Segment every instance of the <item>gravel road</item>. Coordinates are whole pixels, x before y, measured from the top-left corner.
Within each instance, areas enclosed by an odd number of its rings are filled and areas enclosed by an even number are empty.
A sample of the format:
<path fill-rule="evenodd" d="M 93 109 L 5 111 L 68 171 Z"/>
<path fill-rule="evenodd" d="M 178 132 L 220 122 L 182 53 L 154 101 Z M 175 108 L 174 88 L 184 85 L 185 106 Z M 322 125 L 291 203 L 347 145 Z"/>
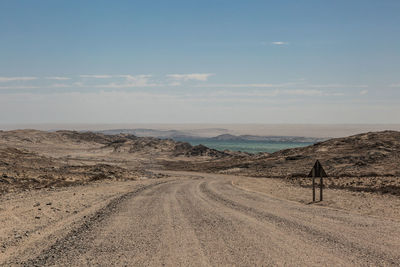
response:
<path fill-rule="evenodd" d="M 117 198 L 91 216 L 80 226 L 70 232 L 36 257 L 23 263 L 28 266 L 50 266 L 54 265 L 73 266 L 97 265 L 104 266 L 248 266 L 288 265 L 293 266 L 329 266 L 369 265 L 377 266 L 398 265 L 400 261 L 400 221 L 352 214 L 348 212 L 312 205 L 307 205 L 279 199 L 263 194 L 248 192 L 234 186 L 230 179 L 215 178 L 210 175 L 199 174 L 183 179 L 154 183 L 140 187 Z"/>

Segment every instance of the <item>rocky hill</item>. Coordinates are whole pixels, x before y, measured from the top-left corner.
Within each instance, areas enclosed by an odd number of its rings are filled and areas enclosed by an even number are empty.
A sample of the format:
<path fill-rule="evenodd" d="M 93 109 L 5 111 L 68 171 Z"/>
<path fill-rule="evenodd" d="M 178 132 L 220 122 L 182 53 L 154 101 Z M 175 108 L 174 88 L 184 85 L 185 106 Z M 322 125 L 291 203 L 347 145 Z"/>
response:
<path fill-rule="evenodd" d="M 117 153 L 139 153 L 144 154 L 149 153 L 167 156 L 199 156 L 222 157 L 227 155 L 227 153 L 208 148 L 201 145 L 193 146 L 185 142 L 179 142 L 168 139 L 160 139 L 152 137 L 139 137 L 129 134 L 124 134 L 112 135 L 100 133 L 69 131 L 63 131 L 49 132 L 33 130 L 16 130 L 14 131 L 0 131 L 0 146 L 6 146 L 26 149 L 40 153 L 47 154 L 47 151 L 53 151 L 59 149 L 60 153 L 68 152 L 72 149 L 88 149 L 92 152 L 105 152 L 105 151 Z"/>
<path fill-rule="evenodd" d="M 113 135 L 124 134 L 129 134 L 134 135 L 140 137 L 152 137 L 164 139 L 175 139 L 173 140 L 182 139 L 201 139 L 211 137 L 229 132 L 227 129 L 215 128 L 196 129 L 188 130 L 165 130 L 155 129 L 139 128 L 134 129 L 116 129 L 97 131 L 101 133 Z"/>
<path fill-rule="evenodd" d="M 23 188 L 37 188 L 76 184 L 80 184 L 101 179 L 136 179 L 144 176 L 149 177 L 153 176 L 150 170 L 160 168 L 159 159 L 167 159 L 182 158 L 193 161 L 215 158 L 228 157 L 228 153 L 210 149 L 204 146 L 192 146 L 188 143 L 165 140 L 149 137 L 138 137 L 128 134 L 110 135 L 88 132 L 64 131 L 49 132 L 33 130 L 18 130 L 14 131 L 0 131 L 0 192 Z"/>
<path fill-rule="evenodd" d="M 326 138 L 303 137 L 295 136 L 267 136 L 245 135 L 239 135 L 223 134 L 215 137 L 209 138 L 210 140 L 227 141 L 252 141 L 273 142 L 283 142 L 304 143 L 311 143 L 320 142 L 326 140 Z"/>
<path fill-rule="evenodd" d="M 193 146 L 188 143 L 150 137 L 139 137 L 128 134 L 108 135 L 99 133 L 67 131 L 47 132 L 32 130 L 20 130 L 16 131 L 0 131 L 0 191 L 6 191 L 15 188 L 36 188 L 89 182 L 100 179 L 137 179 L 144 176 L 149 177 L 153 176 L 152 169 L 188 170 L 263 177 L 285 178 L 308 187 L 310 179 L 305 178 L 314 164 L 315 160 L 319 159 L 331 180 L 327 180 L 327 185 L 333 185 L 337 187 L 370 189 L 375 187 L 384 192 L 388 191 L 400 194 L 400 132 L 390 131 L 365 133 L 343 138 L 337 138 L 317 143 L 306 147 L 283 150 L 272 154 L 262 153 L 254 155 L 228 151 L 218 151 L 201 145 Z"/>
<path fill-rule="evenodd" d="M 363 176 L 400 176 L 400 132 L 394 131 L 385 131 L 381 132 L 375 132 L 365 133 L 343 138 L 332 139 L 314 144 L 310 146 L 300 148 L 288 149 L 269 154 L 250 155 L 247 157 L 224 159 L 224 158 L 187 167 L 198 170 L 242 174 L 254 176 L 269 177 L 302 177 L 308 174 L 316 159 L 320 160 L 323 166 L 329 175 L 334 177 L 345 176 L 349 177 L 354 176 L 358 177 Z"/>
<path fill-rule="evenodd" d="M 140 137 L 153 137 L 163 139 L 172 139 L 177 141 L 184 140 L 206 140 L 229 141 L 250 141 L 273 142 L 285 142 L 308 143 L 313 143 L 323 141 L 328 138 L 307 137 L 297 136 L 273 136 L 245 135 L 236 135 L 230 134 L 228 130 L 224 129 L 214 128 L 216 129 L 209 129 L 185 131 L 171 130 L 140 129 L 118 129 L 98 131 L 100 133 L 111 135 L 127 134 L 134 135 Z"/>

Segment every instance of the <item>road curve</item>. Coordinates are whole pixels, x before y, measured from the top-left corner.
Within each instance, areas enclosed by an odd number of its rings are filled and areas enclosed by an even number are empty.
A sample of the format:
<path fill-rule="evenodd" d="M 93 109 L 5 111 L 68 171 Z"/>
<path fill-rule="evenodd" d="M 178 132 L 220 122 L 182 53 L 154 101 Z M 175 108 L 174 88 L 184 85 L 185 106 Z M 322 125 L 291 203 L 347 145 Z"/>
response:
<path fill-rule="evenodd" d="M 71 266 L 93 265 L 108 266 L 218 266 L 274 266 L 279 265 L 300 266 L 329 266 L 368 265 L 379 266 L 398 265 L 400 261 L 400 222 L 381 219 L 310 205 L 305 205 L 278 199 L 262 194 L 248 192 L 235 187 L 229 179 L 200 176 L 144 187 L 129 194 L 108 206 L 108 210 L 91 217 L 87 223 L 58 242 L 39 256 L 23 264 L 31 266 L 35 265 L 46 266 L 58 265 Z"/>

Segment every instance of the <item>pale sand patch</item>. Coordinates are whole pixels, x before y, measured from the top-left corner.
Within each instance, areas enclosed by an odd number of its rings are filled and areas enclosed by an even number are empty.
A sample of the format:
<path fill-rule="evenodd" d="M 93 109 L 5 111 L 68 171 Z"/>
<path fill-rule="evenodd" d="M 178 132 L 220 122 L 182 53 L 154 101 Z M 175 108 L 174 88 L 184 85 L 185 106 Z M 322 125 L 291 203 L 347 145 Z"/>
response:
<path fill-rule="evenodd" d="M 227 174 L 219 174 L 185 171 L 159 171 L 162 173 L 170 175 L 174 177 L 195 178 L 204 177 L 218 179 L 227 179 L 231 181 L 232 185 L 244 190 L 256 193 L 264 194 L 274 198 L 297 202 L 306 205 L 315 205 L 322 206 L 326 208 L 345 210 L 351 213 L 355 213 L 374 217 L 385 218 L 393 220 L 400 221 L 400 197 L 389 194 L 385 195 L 377 193 L 361 192 L 354 192 L 342 189 L 324 189 L 324 201 L 318 203 L 319 197 L 319 188 L 316 189 L 316 198 L 317 202 L 312 203 L 312 189 L 298 186 L 279 178 L 256 178 L 244 176 L 239 176 Z"/>
<path fill-rule="evenodd" d="M 333 189 L 324 189 L 324 201 L 311 204 L 314 205 L 319 205 L 331 208 L 345 210 L 365 215 L 388 218 L 400 221 L 400 199 L 398 196 L 388 195 L 384 195 L 376 193 L 362 192 L 353 192 L 345 190 Z M 269 178 L 261 178 L 239 177 L 231 176 L 232 184 L 244 190 L 266 194 L 277 198 L 308 204 L 312 201 L 312 192 L 311 188 L 303 188 L 289 183 L 281 179 Z M 319 200 L 319 188 L 316 191 L 316 199 Z"/>
<path fill-rule="evenodd" d="M 14 257 L 18 257 L 22 260 L 21 255 L 36 255 L 59 239 L 65 234 L 69 232 L 77 225 L 114 199 L 141 186 L 148 185 L 165 179 L 146 179 L 134 181 L 102 181 L 88 185 L 67 187 L 52 189 L 31 190 L 17 193 L 12 193 L 0 195 L 0 265 L 7 260 Z"/>

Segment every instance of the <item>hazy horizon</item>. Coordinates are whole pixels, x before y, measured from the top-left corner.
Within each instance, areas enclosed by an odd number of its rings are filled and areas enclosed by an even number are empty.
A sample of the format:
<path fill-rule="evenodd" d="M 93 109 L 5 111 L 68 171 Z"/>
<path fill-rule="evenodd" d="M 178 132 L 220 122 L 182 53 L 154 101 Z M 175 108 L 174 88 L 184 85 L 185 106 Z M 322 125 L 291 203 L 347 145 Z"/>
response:
<path fill-rule="evenodd" d="M 400 131 L 400 124 L 204 124 L 170 124 L 166 123 L 152 124 L 135 123 L 125 124 L 64 124 L 48 123 L 46 124 L 0 124 L 0 130 L 32 129 L 49 131 L 50 130 L 73 130 L 82 131 L 86 130 L 93 131 L 120 129 L 144 129 L 167 130 L 176 130 L 196 132 L 202 136 L 207 137 L 212 137 L 220 134 L 222 129 L 226 130 L 226 133 L 237 135 L 267 135 L 290 136 L 298 136 L 324 138 L 328 138 L 343 137 L 360 133 L 374 131 L 393 130 Z"/>

